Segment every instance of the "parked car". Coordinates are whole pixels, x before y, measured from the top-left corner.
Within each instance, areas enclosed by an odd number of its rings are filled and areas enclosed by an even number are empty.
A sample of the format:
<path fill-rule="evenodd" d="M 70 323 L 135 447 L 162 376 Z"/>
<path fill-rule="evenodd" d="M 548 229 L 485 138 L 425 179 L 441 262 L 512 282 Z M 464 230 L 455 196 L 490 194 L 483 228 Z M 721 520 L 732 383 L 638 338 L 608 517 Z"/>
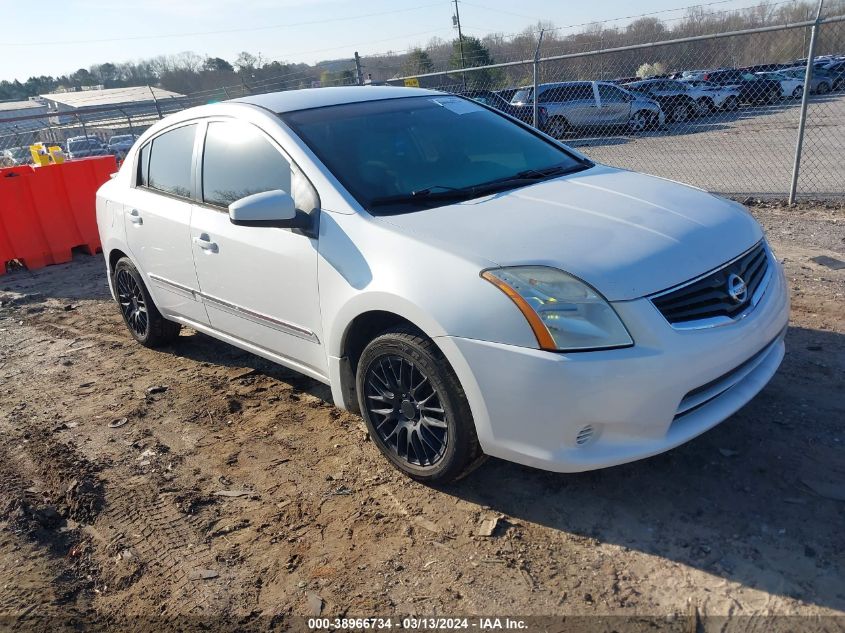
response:
<path fill-rule="evenodd" d="M 702 79 L 717 85 L 736 88 L 739 92 L 739 102 L 752 104 L 763 103 L 775 103 L 781 99 L 781 88 L 779 82 L 773 80 L 760 77 L 752 73 L 745 73 L 735 69 L 711 71 L 702 76 Z"/>
<path fill-rule="evenodd" d="M 634 82 L 622 85 L 631 92 L 638 93 L 657 102 L 666 116 L 666 120 L 680 123 L 685 122 L 699 114 L 699 106 L 696 100 L 689 93 L 690 87 L 682 82 L 670 79 L 655 79 Z"/>
<path fill-rule="evenodd" d="M 561 138 L 572 133 L 576 130 L 585 128 L 600 129 L 626 127 L 633 132 L 663 125 L 665 118 L 658 102 L 640 95 L 636 95 L 609 82 L 561 82 L 541 84 L 538 88 L 538 104 L 546 109 L 547 117 L 544 131 L 556 138 Z M 516 92 L 510 102 L 514 105 L 529 105 L 533 103 L 533 87 L 525 87 Z"/>
<path fill-rule="evenodd" d="M 840 90 L 845 89 L 845 59 L 826 63 L 822 68 L 832 79 L 832 90 Z"/>
<path fill-rule="evenodd" d="M 703 80 L 691 79 L 681 80 L 690 86 L 689 94 L 695 99 L 698 104 L 700 112 L 710 112 L 716 110 L 725 110 L 729 111 L 736 110 L 739 105 L 739 89 L 728 86 L 720 86 Z"/>
<path fill-rule="evenodd" d="M 802 98 L 803 90 L 804 79 L 803 74 L 801 77 L 791 76 L 779 71 L 756 73 L 767 79 L 771 79 L 779 82 L 781 89 L 781 95 L 785 98 Z"/>
<path fill-rule="evenodd" d="M 108 148 L 109 152 L 121 158 L 125 155 L 137 139 L 137 136 L 133 134 L 127 134 L 125 135 L 116 135 L 110 138 L 108 142 Z"/>
<path fill-rule="evenodd" d="M 150 347 L 176 343 L 182 324 L 329 384 L 336 406 L 361 412 L 375 446 L 399 469 L 418 480 L 445 482 L 469 472 L 485 454 L 544 469 L 567 472 L 601 468 L 654 455 L 685 442 L 718 424 L 753 398 L 773 376 L 783 358 L 789 303 L 784 275 L 757 222 L 740 204 L 667 180 L 600 165 L 531 127 L 460 96 L 404 87 L 338 87 L 264 94 L 188 109 L 157 122 L 137 140 L 117 174 L 98 190 L 96 212 L 111 291 L 132 337 Z"/>
<path fill-rule="evenodd" d="M 519 88 L 507 88 L 496 91 L 496 93 L 506 101 L 509 102 L 518 89 Z"/>
<path fill-rule="evenodd" d="M 823 69 L 814 69 L 810 83 L 810 92 L 816 94 L 827 94 L 833 90 L 834 78 Z M 785 69 L 780 73 L 785 76 L 803 81 L 805 80 L 806 66 Z"/>
<path fill-rule="evenodd" d="M 76 136 L 67 139 L 67 159 L 74 159 L 84 158 L 88 157 L 108 155 L 108 149 L 98 138 L 91 136 Z"/>
<path fill-rule="evenodd" d="M 507 101 L 497 93 L 489 90 L 477 89 L 460 91 L 458 94 L 469 98 L 501 111 L 529 124 L 533 124 L 533 104 L 525 105 L 516 105 L 512 104 Z M 540 106 L 538 109 L 538 123 L 541 128 L 545 126 L 547 115 L 547 111 L 545 107 Z"/>
<path fill-rule="evenodd" d="M 15 166 L 29 164 L 33 162 L 32 156 L 29 147 L 13 147 L 3 150 L 1 155 L 5 166 Z"/>

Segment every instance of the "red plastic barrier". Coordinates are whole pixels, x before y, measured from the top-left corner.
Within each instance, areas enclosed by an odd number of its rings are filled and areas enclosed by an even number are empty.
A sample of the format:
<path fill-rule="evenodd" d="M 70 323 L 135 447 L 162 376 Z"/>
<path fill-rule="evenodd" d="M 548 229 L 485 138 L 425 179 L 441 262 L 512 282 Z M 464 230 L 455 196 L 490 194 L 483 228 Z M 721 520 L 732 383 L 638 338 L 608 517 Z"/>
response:
<path fill-rule="evenodd" d="M 47 169 L 57 169 L 58 177 L 64 185 L 65 193 L 71 215 L 74 219 L 82 241 L 77 242 L 76 246 L 85 246 L 90 255 L 102 249 L 96 220 L 95 195 L 98 188 L 107 181 L 113 173 L 117 171 L 117 164 L 114 156 L 104 156 L 71 161 Z"/>
<path fill-rule="evenodd" d="M 41 268 L 53 262 L 52 255 L 35 212 L 30 190 L 34 177 L 34 168 L 14 167 L 0 171 L 0 219 L 15 259 L 19 260 L 29 269 Z"/>
<path fill-rule="evenodd" d="M 12 248 L 7 236 L 2 222 L 0 220 L 0 275 L 5 274 L 5 263 L 15 258 Z"/>
<path fill-rule="evenodd" d="M 30 270 L 50 264 L 70 261 L 72 248 L 82 246 L 92 255 L 101 248 L 96 221 L 96 191 L 118 167 L 113 155 L 72 161 L 61 164 L 35 168 L 28 166 L 0 169 L 0 275 L 5 271 L 5 262 L 17 258 Z"/>

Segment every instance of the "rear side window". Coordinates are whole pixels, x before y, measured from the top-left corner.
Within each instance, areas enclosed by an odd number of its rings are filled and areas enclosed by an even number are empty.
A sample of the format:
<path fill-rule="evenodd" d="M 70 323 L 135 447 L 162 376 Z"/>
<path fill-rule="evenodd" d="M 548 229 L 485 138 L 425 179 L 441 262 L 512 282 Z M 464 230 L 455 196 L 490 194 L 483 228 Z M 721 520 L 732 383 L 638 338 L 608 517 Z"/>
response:
<path fill-rule="evenodd" d="M 191 180 L 193 148 L 196 129 L 196 124 L 190 124 L 167 132 L 157 137 L 152 141 L 149 159 L 147 186 L 162 192 L 181 197 L 191 198 Z"/>
<path fill-rule="evenodd" d="M 600 97 L 603 102 L 627 102 L 627 94 L 617 87 L 605 84 L 599 84 L 598 87 Z"/>
<path fill-rule="evenodd" d="M 148 186 L 149 159 L 151 144 L 148 143 L 139 152 L 138 163 L 137 186 Z"/>
<path fill-rule="evenodd" d="M 281 190 L 291 193 L 291 165 L 280 152 L 262 132 L 250 124 L 237 122 L 211 122 L 208 126 L 203 157 L 202 186 L 203 201 L 208 204 L 224 207 L 247 196 L 272 190 Z"/>

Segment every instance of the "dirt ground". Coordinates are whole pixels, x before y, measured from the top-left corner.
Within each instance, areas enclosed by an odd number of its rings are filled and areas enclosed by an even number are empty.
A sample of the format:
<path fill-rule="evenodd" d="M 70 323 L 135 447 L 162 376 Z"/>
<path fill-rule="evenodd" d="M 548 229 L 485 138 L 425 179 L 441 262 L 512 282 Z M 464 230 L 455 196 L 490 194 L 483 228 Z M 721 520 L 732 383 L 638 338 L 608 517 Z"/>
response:
<path fill-rule="evenodd" d="M 829 630 L 845 630 L 845 274 L 811 260 L 821 255 L 845 260 L 845 207 L 806 205 L 796 209 L 764 204 L 753 207 L 788 272 L 793 301 L 787 356 L 777 376 L 756 399 L 722 425 L 678 449 L 638 463 L 577 475 L 552 474 L 490 459 L 469 478 L 441 490 L 412 482 L 390 468 L 367 437 L 359 417 L 333 408 L 325 386 L 195 332 L 185 330 L 177 345 L 156 352 L 133 343 L 108 295 L 102 258 L 78 255 L 72 263 L 32 272 L 16 269 L 0 281 L 0 630 L 106 627 L 142 630 L 172 624 L 286 629 L 300 616 L 505 615 L 607 615 L 645 618 L 645 630 L 680 622 L 684 631 L 716 630 L 717 616 L 800 616 Z M 774 630 L 771 620 L 747 619 L 739 630 Z"/>

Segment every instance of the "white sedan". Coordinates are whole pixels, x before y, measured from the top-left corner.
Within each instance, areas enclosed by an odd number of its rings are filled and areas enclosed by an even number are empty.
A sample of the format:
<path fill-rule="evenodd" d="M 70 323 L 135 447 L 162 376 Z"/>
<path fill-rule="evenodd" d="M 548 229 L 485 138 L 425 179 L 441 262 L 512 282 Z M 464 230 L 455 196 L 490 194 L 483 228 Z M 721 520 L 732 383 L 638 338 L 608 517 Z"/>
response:
<path fill-rule="evenodd" d="M 186 110 L 154 124 L 134 145 L 118 173 L 97 192 L 97 216 L 111 289 L 132 337 L 150 347 L 174 344 L 184 325 L 328 383 L 336 406 L 362 413 L 377 448 L 399 469 L 422 481 L 449 481 L 469 472 L 486 454 L 561 473 L 594 469 L 647 457 L 684 443 L 729 417 L 762 389 L 782 362 L 789 304 L 784 276 L 757 223 L 741 205 L 680 184 L 598 164 L 532 128 L 480 103 L 426 89 L 348 86 L 260 95 Z"/>
<path fill-rule="evenodd" d="M 730 86 L 721 86 L 699 79 L 685 79 L 679 80 L 688 86 L 688 94 L 695 99 L 701 113 L 711 112 L 717 110 L 736 110 L 740 102 L 740 92 L 738 88 Z"/>
<path fill-rule="evenodd" d="M 801 99 L 803 92 L 804 76 L 790 76 L 780 72 L 774 71 L 769 72 L 761 72 L 756 74 L 766 79 L 770 79 L 780 82 L 781 94 L 783 98 Z"/>

